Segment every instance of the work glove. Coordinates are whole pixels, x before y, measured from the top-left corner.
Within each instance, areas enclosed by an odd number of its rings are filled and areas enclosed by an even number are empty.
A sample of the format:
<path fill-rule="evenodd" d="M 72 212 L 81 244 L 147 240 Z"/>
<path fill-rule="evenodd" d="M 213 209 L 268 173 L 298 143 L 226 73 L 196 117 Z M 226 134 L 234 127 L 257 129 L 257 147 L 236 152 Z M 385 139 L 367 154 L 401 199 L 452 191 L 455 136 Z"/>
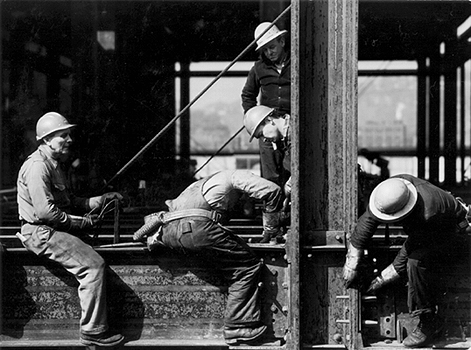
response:
<path fill-rule="evenodd" d="M 343 277 L 346 288 L 351 288 L 352 284 L 356 280 L 358 272 L 357 271 L 360 261 L 363 256 L 363 250 L 356 248 L 350 243 L 349 243 L 346 257 L 346 261 L 344 265 L 343 272 Z"/>
<path fill-rule="evenodd" d="M 375 278 L 371 283 L 367 291 L 367 293 L 375 293 L 381 288 L 385 285 L 395 281 L 399 279 L 400 277 L 396 270 L 392 264 L 390 264 L 382 271 L 381 271 L 380 275 Z"/>
<path fill-rule="evenodd" d="M 289 177 L 289 178 L 285 184 L 284 187 L 284 192 L 286 197 L 290 199 L 292 186 L 291 181 L 291 177 Z"/>
<path fill-rule="evenodd" d="M 105 203 L 114 199 L 118 199 L 121 203 L 123 201 L 123 197 L 120 193 L 116 192 L 109 192 L 100 196 L 92 197 L 88 199 L 88 204 L 91 210 L 97 209 L 102 207 L 104 203 Z"/>
<path fill-rule="evenodd" d="M 280 212 L 273 212 L 269 213 L 267 212 L 262 212 L 263 232 L 263 237 L 261 243 L 270 243 L 275 244 L 276 242 L 274 239 L 273 242 L 271 238 L 282 237 L 284 233 L 281 226 L 280 216 Z"/>
<path fill-rule="evenodd" d="M 68 217 L 70 221 L 70 225 L 69 230 L 83 230 L 92 228 L 97 225 L 98 221 L 98 215 L 93 214 L 91 215 L 81 217 L 83 216 L 68 215 Z"/>

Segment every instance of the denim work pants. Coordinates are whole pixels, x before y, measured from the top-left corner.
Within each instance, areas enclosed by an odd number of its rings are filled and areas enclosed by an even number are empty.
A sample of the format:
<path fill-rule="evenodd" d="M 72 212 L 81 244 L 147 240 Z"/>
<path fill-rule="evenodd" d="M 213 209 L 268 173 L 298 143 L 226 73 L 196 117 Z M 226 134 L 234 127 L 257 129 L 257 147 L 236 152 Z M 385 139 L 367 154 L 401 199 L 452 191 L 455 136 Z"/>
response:
<path fill-rule="evenodd" d="M 65 269 L 73 275 L 79 283 L 78 292 L 82 314 L 81 312 L 80 329 L 81 333 L 90 335 L 102 333 L 108 329 L 106 303 L 105 278 L 105 263 L 102 257 L 89 245 L 85 243 L 79 238 L 65 232 L 60 231 L 56 231 L 47 226 L 38 226 L 27 224 L 22 226 L 22 234 L 27 239 L 23 244 L 28 250 L 32 251 L 38 255 L 43 256 L 62 265 Z"/>
<path fill-rule="evenodd" d="M 207 218 L 193 217 L 173 221 L 163 227 L 163 244 L 184 254 L 191 254 L 203 260 L 208 266 L 215 267 L 229 282 L 227 303 L 225 313 L 225 326 L 232 328 L 251 327 L 261 324 L 259 289 L 258 284 L 260 280 L 261 262 L 250 249 L 248 245 L 239 237 L 225 230 L 219 225 Z"/>
<path fill-rule="evenodd" d="M 259 139 L 259 150 L 260 156 L 261 176 L 266 179 L 271 181 L 281 186 L 286 182 L 289 176 L 286 172 L 283 166 L 284 150 L 283 152 L 281 143 L 275 151 L 271 142 L 264 141 L 263 137 Z"/>
<path fill-rule="evenodd" d="M 467 244 L 465 235 L 450 235 L 446 241 L 442 239 L 440 241 L 432 239 L 426 243 L 410 252 L 407 261 L 408 289 L 408 305 L 411 317 L 417 316 L 427 313 L 435 313 L 440 300 L 440 296 L 442 292 L 441 287 L 442 287 L 440 270 L 443 265 L 461 261 L 465 258 Z"/>

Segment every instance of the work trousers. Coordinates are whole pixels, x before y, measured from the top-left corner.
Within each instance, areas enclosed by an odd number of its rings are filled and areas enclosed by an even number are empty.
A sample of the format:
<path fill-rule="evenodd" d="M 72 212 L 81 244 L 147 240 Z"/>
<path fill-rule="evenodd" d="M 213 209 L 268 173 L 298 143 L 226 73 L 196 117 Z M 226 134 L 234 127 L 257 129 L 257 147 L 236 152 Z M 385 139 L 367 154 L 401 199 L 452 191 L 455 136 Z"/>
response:
<path fill-rule="evenodd" d="M 163 227 L 163 235 L 162 240 L 164 245 L 185 254 L 190 254 L 200 259 L 209 266 L 218 270 L 229 282 L 227 302 L 224 321 L 226 327 L 232 328 L 253 327 L 259 325 L 261 320 L 259 290 L 260 275 L 262 264 L 246 243 L 239 237 L 224 229 L 216 223 L 207 218 L 194 217 L 177 220 L 171 222 Z"/>
<path fill-rule="evenodd" d="M 22 244 L 29 250 L 39 255 L 47 258 L 60 264 L 75 277 L 79 284 L 78 290 L 78 294 L 80 301 L 81 311 L 80 329 L 81 333 L 90 335 L 97 334 L 104 332 L 108 329 L 106 303 L 105 280 L 105 263 L 102 257 L 89 245 L 85 243 L 79 238 L 66 232 L 56 231 L 47 226 L 39 226 L 26 224 L 22 226 L 22 234 L 27 240 Z"/>
<path fill-rule="evenodd" d="M 282 187 L 287 180 L 289 176 L 283 166 L 284 152 L 282 149 L 283 146 L 280 142 L 276 151 L 273 147 L 272 142 L 264 141 L 263 137 L 259 139 L 260 166 L 261 168 L 261 177 L 262 177 L 275 183 Z"/>
<path fill-rule="evenodd" d="M 443 293 L 441 280 L 443 276 L 441 274 L 441 268 L 445 265 L 452 264 L 463 260 L 467 251 L 467 243 L 465 235 L 450 235 L 447 240 L 441 240 L 440 244 L 437 240 L 432 240 L 421 245 L 409 252 L 407 262 L 408 288 L 408 305 L 411 317 L 418 316 L 425 313 L 435 313 L 439 304 L 441 294 Z"/>

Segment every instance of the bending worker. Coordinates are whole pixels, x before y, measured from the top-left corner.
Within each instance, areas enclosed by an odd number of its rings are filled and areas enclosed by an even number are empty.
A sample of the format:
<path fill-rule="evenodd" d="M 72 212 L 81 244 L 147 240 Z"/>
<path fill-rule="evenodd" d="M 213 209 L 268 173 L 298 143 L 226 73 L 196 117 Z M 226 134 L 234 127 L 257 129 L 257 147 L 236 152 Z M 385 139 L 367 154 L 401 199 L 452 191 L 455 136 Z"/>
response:
<path fill-rule="evenodd" d="M 451 194 L 426 181 L 407 174 L 402 174 L 390 178 L 380 183 L 372 192 L 366 212 L 361 216 L 349 240 L 349 246 L 343 275 L 347 288 L 351 287 L 356 279 L 360 260 L 379 224 L 394 223 L 401 226 L 408 237 L 392 263 L 384 269 L 378 277 L 371 282 L 369 291 L 375 292 L 385 284 L 395 281 L 403 274 L 408 274 L 408 304 L 410 315 L 418 320 L 418 325 L 403 341 L 403 346 L 412 348 L 425 346 L 432 343 L 443 327 L 437 314 L 438 301 L 437 286 L 431 268 L 451 258 L 456 259 L 460 247 L 466 246 L 462 241 L 467 238 L 464 233 L 469 226 L 467 219 L 467 206 L 458 200 Z"/>
<path fill-rule="evenodd" d="M 95 250 L 76 236 L 82 231 L 92 228 L 97 222 L 97 215 L 83 215 L 83 213 L 99 210 L 107 201 L 116 198 L 122 200 L 120 193 L 113 192 L 90 198 L 79 198 L 70 193 L 66 177 L 60 165 L 67 159 L 72 139 L 70 134 L 73 127 L 61 114 L 50 112 L 42 116 L 38 121 L 36 127 L 36 138 L 40 143 L 37 149 L 24 162 L 19 172 L 17 184 L 18 192 L 17 196 L 21 233 L 18 235 L 26 249 L 40 256 L 47 258 L 60 264 L 75 277 L 79 284 L 78 291 L 82 313 L 80 323 L 80 340 L 84 345 L 115 346 L 122 342 L 124 338 L 121 334 L 112 334 L 108 329 L 106 303 L 105 276 L 105 262 Z M 71 212 L 80 213 L 78 217 Z"/>
<path fill-rule="evenodd" d="M 244 115 L 253 107 L 257 105 L 258 96 L 260 95 L 260 105 L 268 107 L 274 110 L 273 114 L 281 116 L 289 115 L 291 111 L 290 97 L 291 91 L 290 56 L 286 37 L 287 31 L 278 29 L 276 25 L 271 26 L 270 22 L 263 22 L 255 28 L 254 36 L 257 38 L 270 27 L 266 33 L 260 38 L 257 41 L 256 51 L 260 53 L 260 58 L 255 62 L 248 75 L 241 94 L 242 104 Z M 285 155 L 282 147 L 278 142 L 259 138 L 259 146 L 261 169 L 261 176 L 282 186 L 283 186 L 289 176 L 290 169 L 284 168 L 282 163 Z"/>
<path fill-rule="evenodd" d="M 166 201 L 169 211 L 152 214 L 149 221 L 135 233 L 134 239 L 139 240 L 148 234 L 147 242 L 150 249 L 160 244 L 186 254 L 193 254 L 211 266 L 215 266 L 230 282 L 224 320 L 224 337 L 227 344 L 237 344 L 258 341 L 268 327 L 261 320 L 259 285 L 262 262 L 242 239 L 221 226 L 229 220 L 229 216 L 237 201 L 245 194 L 255 199 L 265 200 L 266 205 L 263 214 L 263 229 L 271 232 L 275 235 L 281 228 L 280 209 L 282 205 L 282 193 L 279 186 L 248 171 L 242 170 L 228 170 L 215 173 L 190 185 L 175 199 Z M 155 230 L 146 232 L 148 226 Z"/>

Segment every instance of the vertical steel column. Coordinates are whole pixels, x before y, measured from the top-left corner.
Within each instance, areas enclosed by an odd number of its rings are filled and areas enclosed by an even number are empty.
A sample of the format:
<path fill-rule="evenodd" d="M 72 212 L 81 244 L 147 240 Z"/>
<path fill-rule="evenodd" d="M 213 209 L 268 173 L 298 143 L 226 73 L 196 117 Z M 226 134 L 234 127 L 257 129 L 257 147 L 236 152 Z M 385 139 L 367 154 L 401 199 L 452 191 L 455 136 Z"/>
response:
<path fill-rule="evenodd" d="M 303 343 L 303 322 L 307 315 L 303 315 L 302 295 L 304 286 L 311 280 L 304 270 L 303 246 L 307 244 L 323 245 L 330 244 L 332 233 L 351 232 L 357 217 L 357 122 L 358 0 L 298 1 L 293 0 L 291 13 L 292 65 L 292 164 L 293 188 L 291 236 L 288 242 L 291 284 L 288 349 L 299 349 Z M 319 286 L 319 295 L 311 297 L 317 299 L 321 307 L 314 309 L 319 328 L 310 340 L 317 343 L 329 343 L 327 311 L 324 302 L 325 296 L 322 290 L 327 286 Z M 347 339 L 350 349 L 356 349 L 358 337 L 358 312 L 357 291 L 353 291 L 349 308 L 351 338 Z M 339 264 L 343 264 L 343 253 L 342 258 Z M 312 256 L 314 260 L 321 257 Z"/>
<path fill-rule="evenodd" d="M 457 160 L 457 62 L 456 56 L 458 51 L 457 44 L 457 39 L 456 34 L 452 32 L 448 34 L 445 43 L 445 58 L 443 62 L 444 68 L 444 85 L 445 89 L 444 94 L 444 149 L 445 167 L 444 171 L 445 175 L 445 186 L 452 187 L 456 186 L 456 180 L 457 168 L 456 170 Z"/>
<path fill-rule="evenodd" d="M 440 119 L 440 87 L 441 83 L 440 78 L 441 75 L 440 70 L 440 59 L 439 44 L 437 42 L 430 59 L 429 97 L 429 126 L 428 130 L 429 136 L 429 147 L 428 151 L 429 161 L 429 179 L 433 184 L 438 184 L 439 180 L 439 169 L 440 147 L 441 134 Z"/>
<path fill-rule="evenodd" d="M 425 56 L 417 60 L 418 65 L 417 88 L 417 144 L 416 148 L 418 172 L 418 178 L 425 178 L 425 161 L 427 149 L 427 132 L 426 134 L 427 126 L 426 104 L 427 84 L 426 86 L 427 78 L 427 69 Z"/>
<path fill-rule="evenodd" d="M 181 165 L 189 166 L 190 154 L 190 110 L 188 109 L 180 118 L 180 156 L 182 161 Z M 183 110 L 190 102 L 190 62 L 181 62 L 180 89 L 180 110 Z"/>
<path fill-rule="evenodd" d="M 465 65 L 464 63 L 460 65 L 460 143 L 459 150 L 460 162 L 461 174 L 460 179 L 462 187 L 465 182 L 465 167 L 466 169 L 465 161 L 466 153 L 465 132 L 466 122 L 465 117 L 466 113 L 465 92 Z"/>

